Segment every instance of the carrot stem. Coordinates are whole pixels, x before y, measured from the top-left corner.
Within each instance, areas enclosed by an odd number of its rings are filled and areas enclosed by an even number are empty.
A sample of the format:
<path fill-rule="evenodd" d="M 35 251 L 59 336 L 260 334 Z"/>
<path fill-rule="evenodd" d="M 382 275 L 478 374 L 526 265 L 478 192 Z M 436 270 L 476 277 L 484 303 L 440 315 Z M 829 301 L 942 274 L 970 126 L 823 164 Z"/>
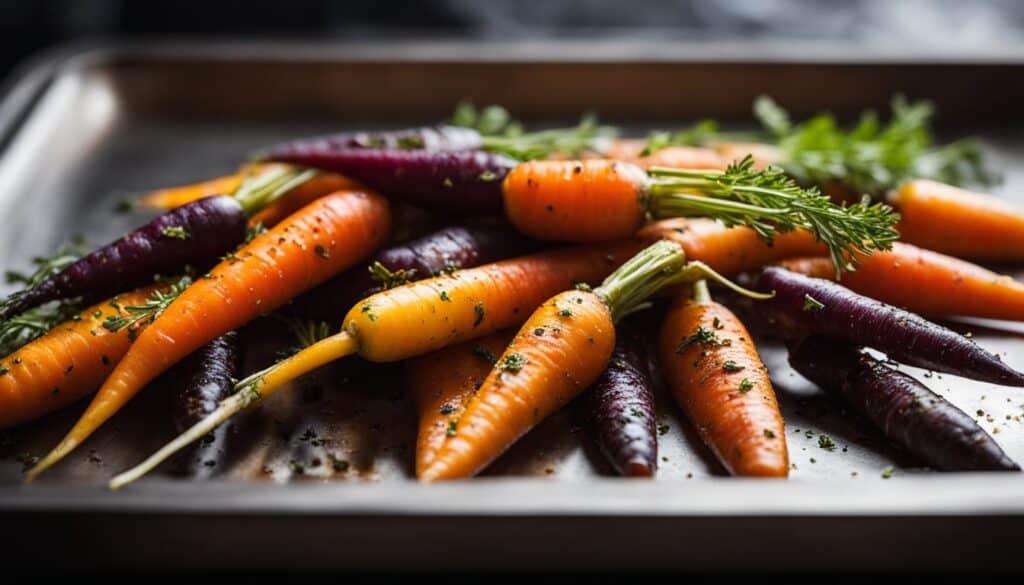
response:
<path fill-rule="evenodd" d="M 605 280 L 594 292 L 604 300 L 611 310 L 613 321 L 617 322 L 624 316 L 644 308 L 649 297 L 664 286 L 680 282 L 681 269 L 686 265 L 686 254 L 677 243 L 663 240 L 653 244 L 630 259 L 609 276 Z"/>
<path fill-rule="evenodd" d="M 698 304 L 709 304 L 712 300 L 706 280 L 699 280 L 693 284 L 693 301 Z"/>
<path fill-rule="evenodd" d="M 245 179 L 233 195 L 242 207 L 247 216 L 251 216 L 256 212 L 264 208 L 292 190 L 317 175 L 317 171 L 313 169 L 304 169 L 287 166 L 274 166 L 260 174 Z"/>
<path fill-rule="evenodd" d="M 357 340 L 347 332 L 343 331 L 307 347 L 291 357 L 275 364 L 244 379 L 235 385 L 236 393 L 222 401 L 215 410 L 138 465 L 115 477 L 109 483 L 110 489 L 116 490 L 138 479 L 184 448 L 203 437 L 236 414 L 261 401 L 291 381 L 302 375 L 333 361 L 352 354 L 359 350 Z"/>

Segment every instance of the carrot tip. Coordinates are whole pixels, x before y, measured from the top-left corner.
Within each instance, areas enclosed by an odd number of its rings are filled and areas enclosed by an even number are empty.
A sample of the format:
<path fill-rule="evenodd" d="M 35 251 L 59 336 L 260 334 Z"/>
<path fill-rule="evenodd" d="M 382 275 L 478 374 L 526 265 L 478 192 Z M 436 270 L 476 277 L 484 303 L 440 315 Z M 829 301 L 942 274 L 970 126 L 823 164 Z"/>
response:
<path fill-rule="evenodd" d="M 64 440 L 33 467 L 27 473 L 25 477 L 25 483 L 31 483 L 39 475 L 61 460 L 79 445 L 79 441 L 72 438 L 65 438 Z"/>

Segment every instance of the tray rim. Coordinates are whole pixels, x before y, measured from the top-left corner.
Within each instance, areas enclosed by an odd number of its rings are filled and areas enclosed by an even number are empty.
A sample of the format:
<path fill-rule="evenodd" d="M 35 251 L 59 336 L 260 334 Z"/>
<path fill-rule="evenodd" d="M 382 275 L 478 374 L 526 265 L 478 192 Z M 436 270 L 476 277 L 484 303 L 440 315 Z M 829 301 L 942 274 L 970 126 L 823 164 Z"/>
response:
<path fill-rule="evenodd" d="M 115 494 L 96 484 L 0 485 L 0 514 L 29 512 L 223 515 L 532 516 L 669 517 L 818 517 L 995 516 L 1024 519 L 1024 479 L 994 474 L 914 474 L 887 479 L 791 480 L 784 482 L 730 478 L 641 482 L 605 477 L 587 481 L 505 478 L 422 486 L 413 481 L 264 484 L 235 481 L 198 482 L 150 479 Z M 0 88 L 0 156 L 58 77 L 123 60 L 195 60 L 270 59 L 281 61 L 405 62 L 610 63 L 646 62 L 669 63 L 783 63 L 839 65 L 1024 65 L 1024 44 L 957 55 L 928 51 L 878 49 L 858 54 L 847 44 L 837 43 L 808 53 L 805 43 L 721 43 L 665 41 L 632 44 L 629 51 L 618 50 L 622 42 L 562 41 L 499 42 L 416 40 L 347 41 L 338 43 L 222 41 L 203 40 L 111 41 L 102 39 L 67 43 L 35 54 L 18 66 Z M 758 498 L 744 498 L 753 483 L 758 484 Z"/>

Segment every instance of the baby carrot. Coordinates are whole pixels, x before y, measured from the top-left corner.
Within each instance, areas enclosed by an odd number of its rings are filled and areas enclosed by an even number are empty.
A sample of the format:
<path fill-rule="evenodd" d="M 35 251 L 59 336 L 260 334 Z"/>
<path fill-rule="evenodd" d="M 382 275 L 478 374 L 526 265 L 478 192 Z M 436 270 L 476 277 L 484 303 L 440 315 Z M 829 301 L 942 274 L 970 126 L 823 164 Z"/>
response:
<path fill-rule="evenodd" d="M 749 334 L 738 318 L 725 307 L 711 300 L 703 283 L 694 286 L 694 298 L 679 297 L 664 319 L 660 340 L 660 363 L 673 394 L 703 439 L 731 474 L 744 476 L 784 477 L 788 475 L 789 463 L 783 422 L 767 370 L 760 358 Z"/>
<path fill-rule="evenodd" d="M 500 358 L 455 425 L 454 431 L 420 478 L 427 481 L 470 477 L 482 470 L 517 440 L 542 420 L 565 405 L 598 379 L 607 366 L 615 345 L 615 324 L 624 316 L 646 307 L 648 298 L 666 285 L 709 276 L 722 279 L 700 263 L 685 264 L 687 258 L 678 244 L 662 240 L 642 251 L 619 268 L 596 289 L 585 288 L 559 293 L 542 304 L 529 318 Z"/>
<path fill-rule="evenodd" d="M 544 252 L 469 269 L 388 289 L 359 302 L 345 317 L 341 332 L 317 342 L 289 358 L 240 382 L 234 395 L 222 402 L 219 408 L 136 467 L 114 478 L 110 486 L 115 489 L 137 479 L 182 448 L 200 438 L 236 413 L 259 402 L 295 378 L 327 363 L 355 353 L 371 361 L 396 361 L 435 351 L 450 345 L 481 337 L 522 322 L 532 310 L 553 294 L 579 283 L 595 282 L 611 272 L 622 260 L 640 248 L 640 244 L 631 241 Z"/>
<path fill-rule="evenodd" d="M 339 175 L 331 173 L 318 173 L 309 179 L 297 185 L 287 193 L 262 210 L 252 215 L 249 221 L 249 225 L 261 224 L 266 227 L 272 227 L 292 214 L 317 199 L 328 194 L 344 190 L 364 190 L 365 188 L 356 182 Z"/>
<path fill-rule="evenodd" d="M 436 352 L 409 360 L 405 366 L 405 376 L 417 407 L 419 422 L 419 427 L 416 452 L 416 475 L 421 475 L 433 460 L 448 436 L 454 434 L 456 424 L 466 405 L 489 374 L 498 356 L 502 354 L 512 337 L 512 331 L 504 331 L 476 340 L 445 348 Z"/>
<path fill-rule="evenodd" d="M 125 316 L 124 307 L 141 303 L 148 297 L 153 287 L 118 296 L 85 309 L 77 317 L 56 326 L 47 333 L 0 360 L 0 428 L 21 424 L 68 405 L 95 391 L 128 350 L 139 329 L 110 330 L 103 326 L 106 319 Z"/>
<path fill-rule="evenodd" d="M 387 201 L 371 192 L 342 191 L 319 199 L 244 246 L 187 289 L 165 309 L 142 334 L 104 384 L 87 410 L 61 443 L 27 475 L 30 480 L 71 451 L 123 406 L 144 386 L 172 365 L 213 339 L 235 329 L 261 314 L 269 313 L 300 293 L 354 264 L 374 251 L 387 237 L 390 220 Z"/>
<path fill-rule="evenodd" d="M 902 241 L 942 253 L 975 261 L 992 262 L 1015 262 L 1024 259 L 1024 208 L 993 196 L 977 193 L 929 180 L 914 180 L 901 185 L 890 197 L 890 201 L 900 212 L 900 221 L 897 227 Z"/>
<path fill-rule="evenodd" d="M 1024 321 L 1024 283 L 969 262 L 896 241 L 890 251 L 878 251 L 862 258 L 856 271 L 844 273 L 840 281 L 846 287 L 865 296 L 918 313 L 934 316 L 963 316 Z M 817 278 L 834 279 L 834 267 L 830 259 L 825 257 L 804 257 L 780 261 L 780 265 L 794 272 Z"/>
<path fill-rule="evenodd" d="M 246 179 L 256 175 L 267 169 L 269 165 L 246 165 L 236 173 L 192 184 L 156 190 L 141 197 L 139 204 L 145 207 L 163 210 L 173 209 L 202 198 L 217 195 L 233 194 L 239 188 Z"/>

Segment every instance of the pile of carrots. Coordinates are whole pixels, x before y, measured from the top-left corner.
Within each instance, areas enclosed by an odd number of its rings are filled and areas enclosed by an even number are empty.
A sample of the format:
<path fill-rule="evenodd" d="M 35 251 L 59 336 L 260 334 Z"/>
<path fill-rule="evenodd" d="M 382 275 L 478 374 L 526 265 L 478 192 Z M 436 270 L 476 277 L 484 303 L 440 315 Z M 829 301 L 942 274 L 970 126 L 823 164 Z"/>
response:
<path fill-rule="evenodd" d="M 134 468 L 111 479 L 112 489 L 131 483 L 184 449 L 192 453 L 196 477 L 215 475 L 226 454 L 224 424 L 305 374 L 341 358 L 400 363 L 419 416 L 414 472 L 423 481 L 469 478 L 481 472 L 544 419 L 578 399 L 594 432 L 587 434 L 619 475 L 649 477 L 657 474 L 656 380 L 663 380 L 675 403 L 727 471 L 738 476 L 786 477 L 791 467 L 785 425 L 770 376 L 744 320 L 755 320 L 787 343 L 793 368 L 873 423 L 888 440 L 922 463 L 941 470 L 1020 470 L 972 418 L 891 364 L 897 362 L 1006 386 L 1024 386 L 1024 375 L 975 342 L 931 320 L 959 316 L 1024 321 L 1024 284 L 972 262 L 1024 260 L 1024 208 L 965 188 L 969 176 L 932 164 L 953 152 L 922 142 L 922 133 L 901 144 L 895 122 L 876 137 L 922 162 L 853 159 L 851 143 L 875 139 L 869 133 L 828 126 L 830 141 L 818 141 L 761 101 L 758 112 L 771 120 L 759 141 L 734 139 L 708 122 L 693 130 L 627 139 L 587 118 L 577 127 L 525 132 L 494 107 L 480 112 L 462 105 L 450 124 L 388 132 L 338 134 L 272 146 L 231 176 L 148 193 L 136 205 L 160 214 L 124 237 L 80 257 L 46 261 L 0 307 L 0 403 L 0 428 L 19 426 L 94 394 L 78 422 L 25 476 L 31 481 L 81 445 L 131 400 L 171 368 L 183 373 L 169 413 L 180 436 Z M 241 372 L 242 326 L 261 318 L 285 325 L 300 345 L 295 353 L 255 372 Z M 404 222 L 409 205 L 432 212 L 432 224 Z"/>

